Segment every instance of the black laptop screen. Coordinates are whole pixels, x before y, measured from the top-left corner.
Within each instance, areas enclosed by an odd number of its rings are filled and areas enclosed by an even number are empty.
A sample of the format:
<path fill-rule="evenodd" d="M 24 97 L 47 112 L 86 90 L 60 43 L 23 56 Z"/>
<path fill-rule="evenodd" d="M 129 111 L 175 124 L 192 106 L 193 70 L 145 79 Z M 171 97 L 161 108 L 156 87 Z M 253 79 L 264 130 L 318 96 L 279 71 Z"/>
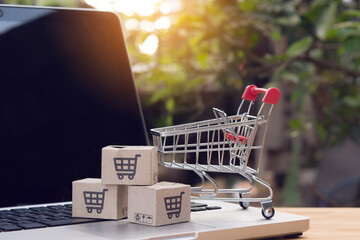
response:
<path fill-rule="evenodd" d="M 0 207 L 71 200 L 71 181 L 89 177 L 100 177 L 101 167 L 101 148 L 110 144 L 133 145 L 147 145 L 146 133 L 129 63 L 127 52 L 118 17 L 114 14 L 87 10 L 41 9 L 0 6 L 0 149 Z"/>

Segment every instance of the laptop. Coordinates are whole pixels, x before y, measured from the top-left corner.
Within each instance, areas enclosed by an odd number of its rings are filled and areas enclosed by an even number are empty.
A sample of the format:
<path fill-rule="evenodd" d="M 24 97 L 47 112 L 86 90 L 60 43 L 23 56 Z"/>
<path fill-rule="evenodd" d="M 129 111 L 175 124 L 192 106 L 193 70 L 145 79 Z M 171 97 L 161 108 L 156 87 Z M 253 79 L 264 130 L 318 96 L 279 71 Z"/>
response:
<path fill-rule="evenodd" d="M 151 227 L 128 223 L 126 219 L 118 221 L 107 221 L 92 219 L 71 218 L 71 185 L 72 181 L 90 177 L 101 178 L 101 148 L 108 145 L 148 145 L 149 141 L 130 65 L 124 37 L 119 18 L 115 13 L 86 9 L 49 8 L 0 5 L 0 157 L 0 239 L 77 239 L 81 238 L 96 239 L 159 239 L 183 237 L 185 239 L 206 238 L 230 232 L 229 238 L 241 238 L 251 228 L 260 223 L 265 226 L 261 232 L 252 236 L 261 237 L 301 233 L 308 228 L 308 218 L 300 216 L 279 213 L 270 221 L 264 221 L 259 209 L 251 208 L 243 212 L 238 205 L 226 203 L 208 203 L 209 206 L 220 206 L 221 210 L 206 210 L 193 213 L 191 222 L 161 227 Z M 290 216 L 290 225 L 270 234 L 265 229 L 280 229 L 272 226 L 285 223 Z M 255 223 L 249 223 L 248 219 L 254 219 Z M 10 216 L 10 220 L 6 220 L 5 215 Z M 32 217 L 35 212 L 39 217 Z M 262 228 L 257 227 L 255 233 Z M 230 220 L 231 224 L 224 224 Z"/>
<path fill-rule="evenodd" d="M 118 16 L 112 13 L 87 10 L 53 9 L 45 8 L 16 7 L 1 5 L 0 30 L 0 139 L 0 160 L 1 164 L 0 175 L 0 188 L 3 196 L 0 200 L 0 207 L 67 201 L 71 201 L 71 183 L 75 180 L 90 177 L 100 177 L 101 155 L 101 148 L 110 144 L 129 145 L 147 145 L 148 141 L 141 109 L 134 82 Z"/>

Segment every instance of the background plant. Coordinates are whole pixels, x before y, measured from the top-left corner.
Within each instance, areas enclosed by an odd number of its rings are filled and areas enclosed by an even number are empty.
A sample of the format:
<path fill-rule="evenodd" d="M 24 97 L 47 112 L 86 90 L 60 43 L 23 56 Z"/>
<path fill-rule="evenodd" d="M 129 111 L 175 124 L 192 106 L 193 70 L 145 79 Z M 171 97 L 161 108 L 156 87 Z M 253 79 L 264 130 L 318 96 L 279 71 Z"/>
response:
<path fill-rule="evenodd" d="M 130 35 L 130 43 L 134 62 L 147 62 L 153 66 L 137 74 L 139 87 L 155 92 L 148 100 L 150 104 L 160 101 L 165 101 L 167 119 L 166 124 L 171 124 L 173 113 L 183 108 L 184 100 L 201 96 L 199 92 L 211 89 L 240 89 L 251 82 L 261 86 L 268 83 L 272 85 L 281 84 L 291 89 L 291 101 L 293 108 L 292 119 L 289 123 L 289 136 L 291 140 L 291 162 L 284 189 L 283 203 L 287 205 L 298 205 L 300 200 L 298 186 L 299 172 L 302 166 L 316 165 L 317 150 L 329 145 L 337 144 L 347 138 L 357 139 L 359 135 L 360 120 L 359 71 L 360 58 L 359 20 L 360 14 L 358 1 L 325 1 L 321 0 L 311 1 L 258 0 L 228 1 L 187 1 L 183 0 L 184 10 L 176 14 L 173 24 L 169 30 L 156 32 L 159 38 L 159 49 L 151 58 L 136 54 L 136 43 L 143 38 L 141 34 Z M 316 147 L 305 153 L 303 134 L 312 128 L 316 130 Z M 308 100 L 314 103 L 314 115 L 307 115 Z M 195 103 L 202 100 L 193 99 L 187 109 L 194 107 L 201 110 Z"/>

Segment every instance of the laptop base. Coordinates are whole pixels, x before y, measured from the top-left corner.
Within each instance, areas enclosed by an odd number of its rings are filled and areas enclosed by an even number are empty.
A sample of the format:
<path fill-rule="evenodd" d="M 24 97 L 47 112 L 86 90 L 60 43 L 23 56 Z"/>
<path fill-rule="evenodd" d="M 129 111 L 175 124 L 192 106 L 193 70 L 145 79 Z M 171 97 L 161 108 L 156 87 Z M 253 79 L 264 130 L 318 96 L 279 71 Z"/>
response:
<path fill-rule="evenodd" d="M 129 223 L 125 220 L 99 222 L 57 227 L 28 230 L 24 230 L 15 232 L 4 232 L 0 233 L 0 239 L 6 239 L 10 240 L 15 239 L 83 239 L 91 240 L 100 239 L 151 239 L 155 240 L 166 239 L 219 239 L 223 240 L 230 239 L 266 238 L 279 236 L 298 235 L 309 229 L 309 217 L 285 213 L 277 211 L 274 217 L 269 220 L 264 219 L 261 213 L 261 208 L 250 207 L 244 211 L 238 204 L 209 201 L 200 201 L 211 206 L 221 206 L 221 209 L 195 212 L 191 212 L 191 221 L 186 223 L 175 224 L 158 227 Z"/>

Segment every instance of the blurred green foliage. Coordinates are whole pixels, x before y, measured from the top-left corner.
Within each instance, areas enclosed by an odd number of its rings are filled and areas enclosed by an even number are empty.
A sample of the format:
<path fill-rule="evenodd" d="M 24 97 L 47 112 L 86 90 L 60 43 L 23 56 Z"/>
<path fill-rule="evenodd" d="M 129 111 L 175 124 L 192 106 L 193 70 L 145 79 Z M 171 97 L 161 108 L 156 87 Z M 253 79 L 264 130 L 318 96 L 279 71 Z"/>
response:
<path fill-rule="evenodd" d="M 303 114 L 307 96 L 314 100 L 316 111 L 315 119 L 303 119 L 296 115 L 291 125 L 294 133 L 306 130 L 307 122 L 312 121 L 316 126 L 321 144 L 333 144 L 349 136 L 356 137 L 360 135 L 359 82 L 360 45 L 359 36 L 359 17 L 358 2 L 333 0 L 328 1 L 318 0 L 314 1 L 254 0 L 233 1 L 229 0 L 183 0 L 183 10 L 171 16 L 172 26 L 167 30 L 158 30 L 154 33 L 159 37 L 159 49 L 152 57 L 139 52 L 138 47 L 150 33 L 139 30 L 128 31 L 128 42 L 134 66 L 139 63 L 146 66 L 136 74 L 137 83 L 141 91 L 150 92 L 147 104 L 153 104 L 159 101 L 172 102 L 166 106 L 168 116 L 180 110 L 196 107 L 195 103 L 199 102 L 200 92 L 223 89 L 241 89 L 246 85 L 260 80 L 271 81 L 273 85 L 277 82 L 284 82 L 293 88 L 292 101 L 298 116 Z M 150 21 L 155 21 L 161 13 L 145 18 Z M 140 21 L 145 19 L 141 16 L 132 16 Z M 191 101 L 184 101 L 190 97 Z M 124 15 L 124 19 L 130 18 Z"/>
<path fill-rule="evenodd" d="M 304 154 L 303 135 L 312 125 L 316 130 L 316 149 L 335 144 L 347 138 L 359 139 L 360 133 L 360 4 L 358 0 L 182 0 L 182 11 L 167 14 L 172 23 L 170 28 L 147 32 L 140 29 L 127 30 L 126 34 L 131 60 L 135 70 L 136 82 L 140 92 L 145 98 L 146 108 L 160 103 L 164 111 L 157 115 L 158 122 L 154 126 L 172 125 L 174 121 L 173 115 L 190 113 L 200 115 L 206 103 L 202 96 L 204 92 L 228 91 L 240 90 L 250 83 L 274 85 L 280 84 L 292 93 L 290 100 L 294 110 L 289 125 L 289 135 L 292 139 L 292 151 L 291 164 L 284 192 L 284 204 L 295 205 L 299 204 L 298 177 Z M 154 55 L 142 54 L 138 48 L 150 34 L 154 34 L 159 38 L 158 49 Z M 137 15 L 129 16 L 122 14 L 123 23 L 130 19 L 135 19 L 139 22 L 146 20 L 154 22 L 165 14 L 159 12 L 147 17 Z M 55 1 L 10 0 L 5 3 L 35 3 L 45 5 L 53 5 Z M 309 99 L 314 103 L 315 115 L 309 115 L 307 111 Z"/>
<path fill-rule="evenodd" d="M 321 0 L 306 1 L 296 0 L 183 0 L 183 10 L 172 17 L 172 25 L 170 29 L 155 32 L 159 38 L 159 50 L 151 57 L 141 54 L 136 48 L 150 33 L 138 31 L 128 31 L 128 41 L 133 63 L 146 63 L 148 67 L 136 74 L 137 83 L 141 91 L 150 92 L 147 104 L 153 104 L 159 101 L 165 102 L 167 117 L 164 124 L 172 124 L 172 115 L 177 111 L 198 108 L 201 101 L 201 92 L 208 91 L 242 89 L 250 83 L 262 83 L 269 82 L 269 86 L 280 84 L 292 92 L 290 100 L 293 107 L 292 119 L 289 124 L 292 141 L 292 151 L 291 164 L 284 191 L 284 205 L 299 205 L 298 177 L 301 164 L 310 164 L 303 161 L 303 134 L 313 126 L 316 130 L 316 149 L 335 144 L 347 138 L 359 139 L 360 133 L 360 20 L 359 1 Z M 311 98 L 316 115 L 309 115 L 307 107 Z M 160 16 L 154 15 L 147 20 L 153 21 Z M 137 16 L 139 22 L 144 18 Z"/>

